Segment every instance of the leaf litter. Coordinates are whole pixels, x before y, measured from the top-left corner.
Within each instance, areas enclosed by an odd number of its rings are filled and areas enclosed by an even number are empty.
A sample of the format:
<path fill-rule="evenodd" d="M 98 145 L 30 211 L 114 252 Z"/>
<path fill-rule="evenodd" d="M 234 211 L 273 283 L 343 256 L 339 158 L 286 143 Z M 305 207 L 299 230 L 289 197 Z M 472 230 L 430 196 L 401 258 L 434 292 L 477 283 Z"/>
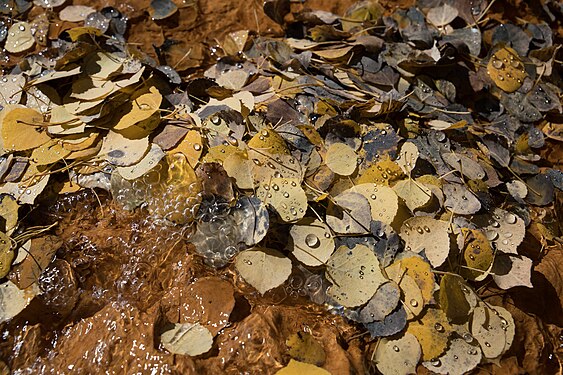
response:
<path fill-rule="evenodd" d="M 218 60 L 199 79 L 183 75 L 179 64 L 164 64 L 172 56 L 163 52 L 158 62 L 139 51 L 132 52 L 125 40 L 127 21 L 117 9 L 69 5 L 59 10 L 58 18 L 73 23 L 45 42 L 37 28 L 26 22 L 12 22 L 2 42 L 6 51 L 26 63 L 6 66 L 0 82 L 1 171 L 2 217 L 0 264 L 3 322 L 14 318 L 39 291 L 35 287 L 62 244 L 18 219 L 18 213 L 58 195 L 94 188 L 107 190 L 122 209 L 143 212 L 158 225 L 184 231 L 195 252 L 211 270 L 229 268 L 261 295 L 268 296 L 292 282 L 297 271 L 315 278 L 321 289 L 300 293 L 364 328 L 373 342 L 371 364 L 384 374 L 414 373 L 419 364 L 437 373 L 465 373 L 488 361 L 498 361 L 514 343 L 514 321 L 509 311 L 489 304 L 475 291 L 486 281 L 504 290 L 519 286 L 533 288 L 533 259 L 521 247 L 532 226 L 541 224 L 541 219 L 530 217 L 535 210 L 553 206 L 560 196 L 557 164 L 541 158 L 546 143 L 560 148 L 560 48 L 546 24 L 512 25 L 485 16 L 486 6 L 467 9 L 463 3 L 418 1 L 415 6 L 389 13 L 376 1 L 360 2 L 340 16 L 328 12 L 296 13 L 288 0 L 265 1 L 264 13 L 288 30 L 288 38 L 272 38 L 234 30 L 219 47 Z M 203 321 L 181 322 L 159 334 L 163 347 L 174 354 L 196 356 L 208 352 L 222 332 L 206 328 Z M 288 338 L 290 361 L 280 374 L 323 366 L 325 354 L 309 334 Z M 154 22 L 170 21 L 185 9 L 173 2 L 153 1 L 148 11 Z M 546 228 L 538 240 L 550 246 L 560 242 L 560 232 Z M 52 61 L 31 54 L 35 48 L 48 51 Z M 29 243 L 28 257 L 19 260 L 23 243 Z"/>

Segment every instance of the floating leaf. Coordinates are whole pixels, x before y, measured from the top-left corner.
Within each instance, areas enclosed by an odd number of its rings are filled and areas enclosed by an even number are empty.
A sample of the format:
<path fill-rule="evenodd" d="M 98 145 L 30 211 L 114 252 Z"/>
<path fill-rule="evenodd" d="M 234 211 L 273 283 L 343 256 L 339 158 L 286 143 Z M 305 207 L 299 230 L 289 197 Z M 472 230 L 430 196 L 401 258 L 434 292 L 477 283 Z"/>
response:
<path fill-rule="evenodd" d="M 290 230 L 290 235 L 292 240 L 290 243 L 290 249 L 297 260 L 306 265 L 311 266 L 318 266 L 323 264 L 329 259 L 335 248 L 335 244 L 329 228 L 325 224 L 320 221 L 316 220 L 306 220 L 292 226 Z"/>
<path fill-rule="evenodd" d="M 373 360 L 378 370 L 383 374 L 397 375 L 417 373 L 416 368 L 421 357 L 422 352 L 421 347 L 416 337 L 407 332 L 397 339 L 383 339 L 378 343 Z"/>
<path fill-rule="evenodd" d="M 196 356 L 207 352 L 211 349 L 213 342 L 213 337 L 208 329 L 198 323 L 176 323 L 173 328 L 162 333 L 160 339 L 162 344 L 165 349 L 174 354 Z"/>
<path fill-rule="evenodd" d="M 325 363 L 326 355 L 323 347 L 314 337 L 314 336 L 307 332 L 297 332 L 297 333 L 290 335 L 286 342 L 288 349 L 288 354 L 294 359 L 298 361 L 315 365 L 321 366 Z"/>
<path fill-rule="evenodd" d="M 352 249 L 345 246 L 339 247 L 330 258 L 327 264 L 327 276 L 333 284 L 327 291 L 327 294 L 336 301 L 346 307 L 353 307 L 361 305 L 369 301 L 381 284 L 387 281 L 381 272 L 378 259 L 372 251 L 367 247 L 363 245 L 358 245 Z"/>
<path fill-rule="evenodd" d="M 29 287 L 37 281 L 45 269 L 51 262 L 56 252 L 62 244 L 62 242 L 57 236 L 51 235 L 46 235 L 42 237 L 33 238 L 31 241 L 31 246 L 29 250 L 29 256 L 26 257 L 24 261 L 18 264 L 13 267 L 9 277 L 21 290 Z"/>
<path fill-rule="evenodd" d="M 235 263 L 236 268 L 244 280 L 254 287 L 262 294 L 280 285 L 288 278 L 291 273 L 292 266 L 291 261 L 276 250 L 265 248 L 254 248 L 256 249 L 243 251 L 237 255 Z"/>
<path fill-rule="evenodd" d="M 312 364 L 301 362 L 291 359 L 288 364 L 288 365 L 276 372 L 276 375 L 301 375 L 305 374 L 310 375 L 331 375 L 329 372 L 322 368 L 316 366 Z M 268 1 L 266 4 L 270 3 L 272 1 Z"/>
<path fill-rule="evenodd" d="M 259 199 L 254 196 L 249 197 L 245 196 L 241 196 L 238 200 L 232 212 L 233 216 L 237 222 L 241 223 L 238 228 L 239 233 L 246 245 L 253 246 L 262 240 L 267 234 L 269 227 L 269 217 L 268 212 L 264 204 Z"/>
<path fill-rule="evenodd" d="M 405 246 L 408 251 L 412 251 L 416 253 L 424 252 L 426 256 L 434 267 L 438 267 L 447 259 L 450 249 L 449 232 L 449 223 L 444 221 L 433 219 L 429 217 L 414 217 L 405 221 L 401 228 L 400 236 L 405 242 Z"/>
<path fill-rule="evenodd" d="M 424 367 L 433 372 L 438 374 L 461 375 L 468 373 L 480 364 L 482 357 L 482 353 L 479 347 L 471 344 L 460 338 L 455 338 L 450 341 L 449 349 L 442 356 L 431 361 L 423 362 Z"/>
<path fill-rule="evenodd" d="M 327 210 L 326 222 L 335 232 L 349 234 L 363 234 L 369 232 L 371 217 L 371 210 L 369 202 L 363 195 L 349 191 L 345 191 L 334 198 L 334 202 L 329 203 Z"/>
<path fill-rule="evenodd" d="M 335 173 L 339 175 L 347 176 L 352 174 L 356 169 L 357 165 L 356 161 L 357 155 L 353 149 L 347 145 L 343 143 L 332 143 L 328 148 L 326 152 L 325 161 L 327 166 Z"/>
<path fill-rule="evenodd" d="M 504 46 L 506 47 L 499 48 L 491 57 L 487 65 L 487 72 L 496 85 L 507 93 L 512 93 L 522 86 L 524 80 L 527 76 L 524 66 L 518 54 L 514 49 Z"/>
<path fill-rule="evenodd" d="M 361 194 L 368 200 L 371 210 L 371 216 L 372 220 L 377 220 L 387 224 L 391 224 L 397 214 L 399 207 L 397 194 L 390 188 L 386 186 L 366 183 L 357 185 L 347 191 Z"/>
<path fill-rule="evenodd" d="M 422 318 L 418 320 L 410 322 L 407 331 L 415 336 L 418 340 L 422 349 L 422 360 L 427 361 L 437 358 L 446 350 L 449 340 L 449 335 L 452 329 L 443 311 L 435 308 L 428 308 Z"/>

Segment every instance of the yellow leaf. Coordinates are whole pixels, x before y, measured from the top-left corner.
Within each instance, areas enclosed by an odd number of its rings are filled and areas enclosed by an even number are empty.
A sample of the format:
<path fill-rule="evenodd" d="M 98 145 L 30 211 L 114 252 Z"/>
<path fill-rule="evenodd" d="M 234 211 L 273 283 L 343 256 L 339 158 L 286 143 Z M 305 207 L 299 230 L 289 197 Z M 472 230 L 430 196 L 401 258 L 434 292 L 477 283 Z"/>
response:
<path fill-rule="evenodd" d="M 128 105 L 122 106 L 113 117 L 119 119 L 117 123 L 114 127 L 115 130 L 122 130 L 149 118 L 159 109 L 162 101 L 162 96 L 156 87 L 151 86 L 146 94 L 144 93 L 136 97 L 132 97 Z"/>
<path fill-rule="evenodd" d="M 248 142 L 248 146 L 261 152 L 266 152 L 273 155 L 278 154 L 290 154 L 285 141 L 277 132 L 276 133 L 273 129 L 265 128 L 258 133 Z"/>
<path fill-rule="evenodd" d="M 422 349 L 422 360 L 427 361 L 437 358 L 446 350 L 449 339 L 449 335 L 452 330 L 451 326 L 442 310 L 434 308 L 428 308 L 426 312 L 422 318 L 418 320 L 410 322 L 407 331 L 415 336 L 418 340 Z"/>
<path fill-rule="evenodd" d="M 524 80 L 527 76 L 523 63 L 515 50 L 509 47 L 502 47 L 495 52 L 491 57 L 487 65 L 487 72 L 496 85 L 504 91 L 508 93 L 512 93 L 522 86 Z"/>
<path fill-rule="evenodd" d="M 297 332 L 297 333 L 290 335 L 285 344 L 288 346 L 288 354 L 293 358 L 299 361 L 320 366 L 324 364 L 326 357 L 325 351 L 322 346 L 310 333 L 304 332 Z"/>
<path fill-rule="evenodd" d="M 14 108 L 4 115 L 2 126 L 2 137 L 5 149 L 12 151 L 23 151 L 35 148 L 42 145 L 51 139 L 43 126 L 43 118 L 42 114 L 33 109 L 25 108 Z"/>

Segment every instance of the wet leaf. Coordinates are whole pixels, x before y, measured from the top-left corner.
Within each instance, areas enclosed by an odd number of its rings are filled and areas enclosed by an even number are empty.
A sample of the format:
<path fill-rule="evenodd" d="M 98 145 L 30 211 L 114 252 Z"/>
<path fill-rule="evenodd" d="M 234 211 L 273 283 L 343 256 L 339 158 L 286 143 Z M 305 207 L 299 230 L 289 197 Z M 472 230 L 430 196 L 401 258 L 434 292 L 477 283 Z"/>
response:
<path fill-rule="evenodd" d="M 433 308 L 428 308 L 420 320 L 414 321 L 409 324 L 407 332 L 413 334 L 418 340 L 422 349 L 422 358 L 424 361 L 428 361 L 438 357 L 446 350 L 449 340 L 449 336 L 452 328 L 442 310 Z"/>
<path fill-rule="evenodd" d="M 405 203 L 410 210 L 413 211 L 423 206 L 429 202 L 432 196 L 432 191 L 422 184 L 415 181 L 409 178 L 405 180 L 399 181 L 393 188 L 393 189 L 401 199 L 402 198 Z"/>
<path fill-rule="evenodd" d="M 401 147 L 401 149 L 399 153 L 399 157 L 397 158 L 396 163 L 400 166 L 404 173 L 410 176 L 411 172 L 415 168 L 416 162 L 419 156 L 418 147 L 414 143 L 410 142 L 405 142 Z"/>
<path fill-rule="evenodd" d="M 40 294 L 40 291 L 37 285 L 33 285 L 23 290 L 19 289 L 15 284 L 10 281 L 0 284 L 0 323 L 2 323 L 10 320 L 27 307 L 27 306 L 36 295 Z"/>
<path fill-rule="evenodd" d="M 484 357 L 492 359 L 501 355 L 504 351 L 506 344 L 506 334 L 503 328 L 504 325 L 501 318 L 497 315 L 489 308 L 482 305 L 475 308 L 472 317 L 470 328 L 471 333 L 478 342 L 481 347 Z"/>
<path fill-rule="evenodd" d="M 369 301 L 378 289 L 386 280 L 381 272 L 378 259 L 372 251 L 367 247 L 363 245 L 358 245 L 352 249 L 345 246 L 339 247 L 332 255 L 327 263 L 327 276 L 333 284 L 328 290 L 327 294 L 336 301 L 346 307 L 353 307 L 361 305 Z"/>
<path fill-rule="evenodd" d="M 386 186 L 381 186 L 374 184 L 366 184 L 368 183 L 356 185 L 347 191 L 361 194 L 363 196 L 368 200 L 371 210 L 371 216 L 372 220 L 377 220 L 387 224 L 391 224 L 397 214 L 399 207 L 397 194 L 390 188 Z"/>
<path fill-rule="evenodd" d="M 422 354 L 420 344 L 415 336 L 407 332 L 397 339 L 382 339 L 378 344 L 373 360 L 378 370 L 383 374 L 398 375 L 416 373 L 416 368 Z"/>
<path fill-rule="evenodd" d="M 433 372 L 438 374 L 461 375 L 471 371 L 480 364 L 482 357 L 482 353 L 479 347 L 467 342 L 461 338 L 455 338 L 451 340 L 448 350 L 441 356 L 429 362 L 423 362 L 424 367 Z"/>
<path fill-rule="evenodd" d="M 1 133 L 5 149 L 15 151 L 22 151 L 32 149 L 40 146 L 49 141 L 50 138 L 43 126 L 43 115 L 33 109 L 23 108 L 14 108 L 5 114 L 3 117 Z"/>
<path fill-rule="evenodd" d="M 478 212 L 481 208 L 481 203 L 473 193 L 463 185 L 450 183 L 444 186 L 443 189 L 446 199 L 443 205 L 454 213 L 464 215 L 469 215 Z"/>
<path fill-rule="evenodd" d="M 359 321 L 362 323 L 369 323 L 375 320 L 383 320 L 396 309 L 401 297 L 401 290 L 397 284 L 391 281 L 383 283 L 377 290 L 373 297 L 370 300 L 359 312 Z"/>
<path fill-rule="evenodd" d="M 35 39 L 33 35 L 32 28 L 30 24 L 26 22 L 17 22 L 12 25 L 8 31 L 8 35 L 5 42 L 4 47 L 8 52 L 14 53 L 18 53 L 23 52 L 33 47 L 35 43 Z"/>
<path fill-rule="evenodd" d="M 174 354 L 196 356 L 207 352 L 211 349 L 213 342 L 213 338 L 208 329 L 198 323 L 176 323 L 173 328 L 162 333 L 160 339 L 162 344 L 165 349 Z"/>
<path fill-rule="evenodd" d="M 449 223 L 444 221 L 433 219 L 429 217 L 414 217 L 405 221 L 401 228 L 400 236 L 404 240 L 407 251 L 412 251 L 416 253 L 424 252 L 424 253 L 434 267 L 438 267 L 447 259 L 450 249 L 449 232 Z"/>
<path fill-rule="evenodd" d="M 290 230 L 290 235 L 292 240 L 290 243 L 290 249 L 297 260 L 306 265 L 311 266 L 318 266 L 326 263 L 335 249 L 335 245 L 334 240 L 327 225 L 318 220 L 306 220 L 292 226 Z"/>
<path fill-rule="evenodd" d="M 534 287 L 531 281 L 532 264 L 532 260 L 524 256 L 498 255 L 495 260 L 492 271 L 495 283 L 502 289 L 506 290 L 518 286 L 525 286 L 530 288 Z"/>
<path fill-rule="evenodd" d="M 288 364 L 288 365 L 276 372 L 276 375 L 300 375 L 304 374 L 317 375 L 330 375 L 330 373 L 324 369 L 316 366 L 312 364 L 301 362 L 291 359 Z"/>
<path fill-rule="evenodd" d="M 456 275 L 446 274 L 441 277 L 439 299 L 441 308 L 452 323 L 465 323 L 469 318 L 469 314 L 473 307 L 469 303 L 466 295 L 469 291 L 462 278 Z"/>
<path fill-rule="evenodd" d="M 487 237 L 486 232 L 478 230 L 467 230 L 464 232 L 465 238 L 465 245 L 463 257 L 468 268 L 461 274 L 466 275 L 466 277 L 476 280 L 481 280 L 488 275 L 488 271 L 493 263 L 494 257 L 494 251 Z"/>
<path fill-rule="evenodd" d="M 513 49 L 509 47 L 500 47 L 491 57 L 487 65 L 487 72 L 496 85 L 507 93 L 512 93 L 522 86 L 524 80 L 527 76 L 524 66 L 517 52 Z"/>
<path fill-rule="evenodd" d="M 11 238 L 4 233 L 0 232 L 0 279 L 2 279 L 7 275 L 10 270 L 12 263 L 14 259 L 14 252 L 12 248 Z"/>
<path fill-rule="evenodd" d="M 286 342 L 288 349 L 288 354 L 294 359 L 301 362 L 312 364 L 317 366 L 321 366 L 325 363 L 326 355 L 323 347 L 314 337 L 314 336 L 307 332 L 297 332 L 297 333 L 290 335 Z"/>
<path fill-rule="evenodd" d="M 253 250 L 247 250 L 240 253 L 236 256 L 235 265 L 237 270 L 244 280 L 254 287 L 262 294 L 280 285 L 285 282 L 291 273 L 292 266 L 291 261 L 276 250 L 265 248 L 256 248 Z"/>
<path fill-rule="evenodd" d="M 256 196 L 266 204 L 269 204 L 279 215 L 282 220 L 286 222 L 294 222 L 303 218 L 307 210 L 307 196 L 302 188 L 298 179 L 292 178 L 273 178 L 268 182 L 263 184 L 256 190 Z"/>
<path fill-rule="evenodd" d="M 334 203 L 330 202 L 327 211 L 326 222 L 332 230 L 338 233 L 351 234 L 363 234 L 369 232 L 371 217 L 371 209 L 368 200 L 361 194 L 350 191 L 345 191 L 334 198 Z"/>
<path fill-rule="evenodd" d="M 334 143 L 329 146 L 326 152 L 325 160 L 326 164 L 334 173 L 345 176 L 351 175 L 356 169 L 357 165 L 356 161 L 357 155 L 353 149 L 347 145 L 343 143 Z"/>

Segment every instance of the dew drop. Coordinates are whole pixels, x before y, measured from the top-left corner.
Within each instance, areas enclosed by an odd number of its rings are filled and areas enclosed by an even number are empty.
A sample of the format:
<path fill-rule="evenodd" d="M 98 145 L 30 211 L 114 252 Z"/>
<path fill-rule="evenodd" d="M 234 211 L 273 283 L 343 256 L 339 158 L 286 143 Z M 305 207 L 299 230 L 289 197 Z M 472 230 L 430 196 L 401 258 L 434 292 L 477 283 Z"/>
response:
<path fill-rule="evenodd" d="M 489 342 L 485 342 L 485 346 L 487 347 L 491 347 L 491 344 Z"/>
<path fill-rule="evenodd" d="M 440 332 L 444 332 L 445 330 L 443 326 L 439 323 L 435 323 L 434 327 L 436 330 L 436 331 Z"/>
<path fill-rule="evenodd" d="M 497 69 L 501 69 L 505 66 L 504 65 L 502 61 L 495 58 L 492 62 L 492 66 Z M 500 79 L 500 76 L 499 77 Z"/>
<path fill-rule="evenodd" d="M 411 299 L 410 301 L 410 305 L 413 307 L 417 307 L 418 305 L 418 301 L 414 300 L 416 299 Z"/>
<path fill-rule="evenodd" d="M 500 81 L 504 81 L 504 77 L 503 76 L 499 74 L 498 76 L 498 80 Z"/>
<path fill-rule="evenodd" d="M 431 361 L 431 365 L 437 367 L 441 366 L 441 362 L 440 360 L 436 358 L 437 359 L 432 359 Z"/>
<path fill-rule="evenodd" d="M 512 213 L 508 213 L 505 217 L 505 221 L 509 224 L 513 224 L 516 223 L 517 219 L 516 215 Z"/>
<path fill-rule="evenodd" d="M 315 247 L 319 245 L 320 243 L 320 241 L 318 237 L 314 234 L 311 233 L 306 236 L 305 241 L 306 245 L 310 247 Z"/>
<path fill-rule="evenodd" d="M 419 234 L 423 234 L 424 232 L 424 231 L 421 227 L 417 227 L 417 229 L 416 229 Z"/>
<path fill-rule="evenodd" d="M 399 352 L 400 350 L 401 349 L 397 346 L 395 345 L 394 344 L 393 349 L 395 352 Z"/>
<path fill-rule="evenodd" d="M 376 195 L 374 194 L 373 194 L 369 197 L 373 200 L 377 199 L 376 198 Z"/>
<path fill-rule="evenodd" d="M 469 343 L 473 342 L 474 338 L 473 337 L 470 333 L 467 332 L 463 334 L 463 338 L 465 342 Z"/>
<path fill-rule="evenodd" d="M 430 232 L 430 228 L 428 226 L 424 226 L 424 230 L 428 233 Z"/>
<path fill-rule="evenodd" d="M 200 151 L 202 148 L 202 146 L 200 144 L 196 143 L 193 146 L 194 150 L 196 151 Z"/>
<path fill-rule="evenodd" d="M 284 192 L 283 195 L 285 198 L 289 198 L 289 196 L 290 196 L 288 192 Z"/>

